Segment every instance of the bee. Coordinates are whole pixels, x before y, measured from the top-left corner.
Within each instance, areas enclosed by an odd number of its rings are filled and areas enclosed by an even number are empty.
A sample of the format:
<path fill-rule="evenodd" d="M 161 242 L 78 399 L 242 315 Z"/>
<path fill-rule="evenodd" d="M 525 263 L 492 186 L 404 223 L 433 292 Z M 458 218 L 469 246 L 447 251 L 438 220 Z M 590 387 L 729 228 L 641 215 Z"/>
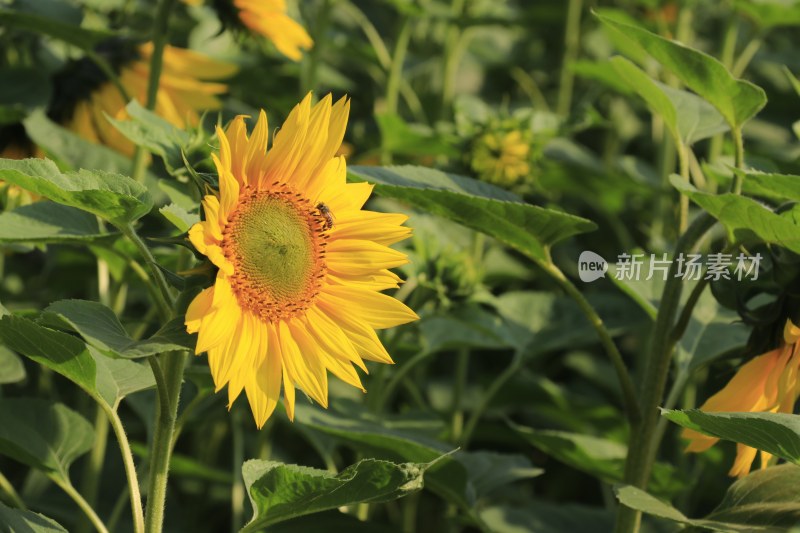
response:
<path fill-rule="evenodd" d="M 331 229 L 333 227 L 335 218 L 329 208 L 325 203 L 319 202 L 316 207 L 319 213 L 325 220 L 324 229 L 327 230 Z"/>

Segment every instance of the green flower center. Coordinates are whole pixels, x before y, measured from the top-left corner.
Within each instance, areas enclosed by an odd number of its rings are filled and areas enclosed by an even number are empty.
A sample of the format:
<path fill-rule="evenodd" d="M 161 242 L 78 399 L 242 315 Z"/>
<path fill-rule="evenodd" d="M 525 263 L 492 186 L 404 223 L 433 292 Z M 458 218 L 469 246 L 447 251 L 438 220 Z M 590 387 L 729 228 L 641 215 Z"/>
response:
<path fill-rule="evenodd" d="M 234 273 L 229 280 L 241 306 L 270 322 L 290 318 L 307 309 L 316 297 L 325 274 L 324 248 L 326 239 L 324 218 L 310 202 L 292 190 L 285 187 L 277 190 L 244 192 L 224 231 L 222 244 L 225 255 L 234 266 Z"/>

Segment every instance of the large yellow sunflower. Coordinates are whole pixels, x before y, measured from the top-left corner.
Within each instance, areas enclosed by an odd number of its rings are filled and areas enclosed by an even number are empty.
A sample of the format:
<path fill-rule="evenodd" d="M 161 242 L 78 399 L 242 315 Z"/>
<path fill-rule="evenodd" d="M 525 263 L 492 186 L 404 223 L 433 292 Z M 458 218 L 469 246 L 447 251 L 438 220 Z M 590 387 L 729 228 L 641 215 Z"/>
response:
<path fill-rule="evenodd" d="M 237 66 L 216 60 L 194 51 L 168 46 L 164 48 L 163 63 L 155 109 L 156 113 L 179 128 L 197 124 L 200 111 L 220 109 L 221 103 L 217 96 L 227 91 L 227 84 L 210 81 L 223 79 L 235 74 Z M 125 110 L 126 102 L 115 85 L 109 81 L 104 81 L 71 106 L 71 114 L 62 118 L 64 125 L 90 141 L 106 145 L 128 156 L 133 154 L 136 147 L 106 120 L 106 115 L 122 121 L 128 116 Z M 146 43 L 138 47 L 137 53 L 132 60 L 122 65 L 119 74 L 120 83 L 133 99 L 145 103 L 150 70 L 150 60 L 153 50 L 153 43 Z"/>
<path fill-rule="evenodd" d="M 699 409 L 709 412 L 771 412 L 792 413 L 800 393 L 800 381 L 797 374 L 800 369 L 800 329 L 787 319 L 784 330 L 784 338 L 781 346 L 754 358 L 741 367 L 725 387 L 707 400 Z M 738 442 L 737 447 L 737 456 L 728 475 L 742 477 L 749 473 L 758 451 Z M 681 435 L 690 440 L 686 452 L 702 452 L 714 445 L 719 439 L 686 428 Z M 770 464 L 771 454 L 760 451 L 760 468 L 765 468 Z"/>
<path fill-rule="evenodd" d="M 228 385 L 229 406 L 245 390 L 258 427 L 262 427 L 277 405 L 282 383 L 286 414 L 293 419 L 296 386 L 321 405 L 327 407 L 327 371 L 363 390 L 355 365 L 366 371 L 363 360 L 393 363 L 373 330 L 396 326 L 419 318 L 410 308 L 380 291 L 398 287 L 399 277 L 387 270 L 407 263 L 406 255 L 388 247 L 410 235 L 410 229 L 402 226 L 407 216 L 362 210 L 373 188 L 368 183 L 346 184 L 346 159 L 334 156 L 342 142 L 350 105 L 346 97 L 333 104 L 330 94 L 312 108 L 310 93 L 290 114 L 267 153 L 269 128 L 262 110 L 249 139 L 243 117 L 236 117 L 226 130 L 217 129 L 220 142 L 219 157 L 213 156 L 219 176 L 219 194 L 204 196 L 205 220 L 191 227 L 188 235 L 195 248 L 219 268 L 214 285 L 201 292 L 192 302 L 186 314 L 187 331 L 199 334 L 195 353 L 208 352 L 209 366 L 218 391 Z"/>

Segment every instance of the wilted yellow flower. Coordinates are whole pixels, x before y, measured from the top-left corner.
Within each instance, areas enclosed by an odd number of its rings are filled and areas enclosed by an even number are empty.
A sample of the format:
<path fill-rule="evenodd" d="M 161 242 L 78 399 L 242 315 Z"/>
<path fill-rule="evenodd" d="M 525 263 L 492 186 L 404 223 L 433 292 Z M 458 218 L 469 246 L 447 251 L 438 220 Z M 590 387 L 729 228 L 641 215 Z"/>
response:
<path fill-rule="evenodd" d="M 767 353 L 757 356 L 741 367 L 725 387 L 706 401 L 699 409 L 709 412 L 769 412 L 792 413 L 800 392 L 800 384 L 798 380 L 800 329 L 787 320 L 784 330 L 784 338 L 781 346 Z M 749 473 L 758 450 L 739 443 L 737 447 L 737 456 L 729 473 L 731 476 L 742 477 Z M 705 435 L 693 430 L 686 429 L 681 433 L 684 438 L 691 439 L 685 451 L 692 452 L 702 452 L 714 445 L 719 439 Z M 772 456 L 768 452 L 760 451 L 761 469 L 766 468 Z"/>
<path fill-rule="evenodd" d="M 221 103 L 217 96 L 227 91 L 227 85 L 210 81 L 224 79 L 235 73 L 238 68 L 234 65 L 215 60 L 194 51 L 166 46 L 163 57 L 163 68 L 160 77 L 155 112 L 174 125 L 180 128 L 197 124 L 200 111 L 220 109 Z M 105 114 L 120 121 L 126 119 L 125 102 L 117 87 L 111 81 L 105 80 L 69 106 L 71 112 L 57 118 L 68 128 L 90 141 L 106 145 L 129 156 L 133 154 L 135 146 L 126 138 L 106 119 Z M 130 61 L 122 63 L 119 68 L 119 81 L 132 98 L 144 103 L 146 98 L 153 44 L 147 43 L 137 47 L 137 52 Z"/>
<path fill-rule="evenodd" d="M 492 132 L 486 133 L 479 138 L 474 147 L 471 163 L 473 170 L 485 181 L 501 186 L 507 187 L 513 185 L 530 173 L 530 143 L 521 130 L 513 130 L 506 132 Z"/>
<path fill-rule="evenodd" d="M 235 9 L 240 23 L 251 31 L 262 35 L 272 42 L 282 54 L 295 61 L 299 61 L 302 57 L 302 51 L 310 49 L 313 45 L 313 41 L 304 28 L 287 14 L 286 0 L 223 0 L 223 2 L 231 5 Z M 203 0 L 183 0 L 187 5 L 201 5 Z"/>
<path fill-rule="evenodd" d="M 219 177 L 219 195 L 206 195 L 203 201 L 205 220 L 191 227 L 188 235 L 195 248 L 219 268 L 214 285 L 198 294 L 185 314 L 187 331 L 199 334 L 195 353 L 208 352 L 209 365 L 217 390 L 228 386 L 229 405 L 245 390 L 258 427 L 262 426 L 275 409 L 282 386 L 288 418 L 293 419 L 296 386 L 321 405 L 327 407 L 328 371 L 355 387 L 364 389 L 353 364 L 366 371 L 363 360 L 393 363 L 373 330 L 396 326 L 419 318 L 411 309 L 381 291 L 398 287 L 399 278 L 388 269 L 408 263 L 406 255 L 388 246 L 409 236 L 411 230 L 401 225 L 408 217 L 361 210 L 373 188 L 367 183 L 347 184 L 345 157 L 334 157 L 344 137 L 350 102 L 343 98 L 332 106 L 330 94 L 312 108 L 310 93 L 290 114 L 267 153 L 269 129 L 263 110 L 249 139 L 243 117 L 237 117 L 224 132 L 218 128 L 221 151 L 213 156 Z"/>

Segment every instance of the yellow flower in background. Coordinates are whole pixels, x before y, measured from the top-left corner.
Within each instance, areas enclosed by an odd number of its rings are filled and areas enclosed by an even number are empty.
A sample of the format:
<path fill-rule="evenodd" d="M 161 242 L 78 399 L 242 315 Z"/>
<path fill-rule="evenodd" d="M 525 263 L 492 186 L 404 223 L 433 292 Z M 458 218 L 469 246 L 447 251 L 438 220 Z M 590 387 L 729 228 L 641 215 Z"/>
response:
<path fill-rule="evenodd" d="M 295 61 L 299 61 L 302 57 L 302 51 L 308 51 L 313 45 L 313 41 L 304 28 L 287 14 L 286 0 L 226 0 L 236 11 L 239 23 L 251 31 L 265 37 L 273 43 L 282 54 Z M 183 0 L 187 5 L 201 5 L 203 0 Z M 220 13 L 224 18 L 224 11 Z"/>
<path fill-rule="evenodd" d="M 238 71 L 235 65 L 215 60 L 194 51 L 168 46 L 164 50 L 162 73 L 160 77 L 155 112 L 180 129 L 198 123 L 200 111 L 220 109 L 221 105 L 218 95 L 227 91 L 227 85 L 210 81 L 224 79 Z M 128 156 L 133 154 L 135 146 L 111 125 L 104 115 L 123 121 L 127 116 L 125 109 L 126 102 L 115 85 L 109 81 L 104 81 L 84 98 L 78 100 L 73 106 L 71 116 L 61 118 L 65 126 L 90 141 L 106 145 Z M 120 66 L 119 79 L 129 96 L 136 99 L 141 103 L 145 103 L 153 48 L 153 43 L 147 43 L 138 47 L 136 57 Z"/>
<path fill-rule="evenodd" d="M 473 169 L 481 179 L 499 186 L 509 187 L 526 177 L 530 172 L 530 166 L 529 162 L 531 149 L 530 142 L 520 129 L 506 132 L 490 132 L 480 136 L 474 147 L 471 163 Z"/>
<path fill-rule="evenodd" d="M 788 320 L 784 329 L 784 340 L 782 346 L 764 354 L 757 356 L 740 368 L 728 384 L 704 403 L 699 409 L 709 412 L 757 412 L 792 413 L 800 392 L 800 382 L 798 382 L 798 367 L 800 367 L 800 329 Z M 741 444 L 737 444 L 737 456 L 728 475 L 742 477 L 749 473 L 758 450 Z M 702 452 L 714 445 L 719 439 L 705 435 L 693 430 L 685 429 L 681 435 L 690 440 L 686 452 Z M 767 467 L 772 456 L 768 452 L 760 451 L 760 465 L 762 469 Z"/>
<path fill-rule="evenodd" d="M 407 216 L 362 210 L 373 188 L 367 183 L 346 184 L 346 159 L 334 156 L 343 141 L 350 103 L 344 98 L 333 104 L 330 94 L 312 108 L 310 93 L 290 114 L 267 152 L 269 129 L 263 110 L 249 139 L 243 117 L 236 117 L 224 132 L 218 128 L 221 151 L 213 156 L 219 177 L 219 195 L 208 195 L 202 200 L 206 219 L 190 228 L 189 237 L 195 248 L 219 268 L 214 285 L 201 292 L 192 302 L 186 314 L 187 331 L 199 334 L 195 353 L 208 352 L 209 365 L 217 390 L 228 386 L 229 405 L 244 391 L 260 428 L 275 409 L 283 385 L 284 403 L 288 417 L 293 420 L 296 386 L 322 406 L 328 407 L 328 370 L 347 383 L 364 390 L 353 364 L 366 371 L 363 360 L 393 363 L 374 331 L 399 325 L 419 318 L 410 308 L 380 291 L 397 287 L 400 279 L 388 269 L 408 263 L 406 255 L 388 247 L 410 235 L 410 229 L 402 226 Z"/>

